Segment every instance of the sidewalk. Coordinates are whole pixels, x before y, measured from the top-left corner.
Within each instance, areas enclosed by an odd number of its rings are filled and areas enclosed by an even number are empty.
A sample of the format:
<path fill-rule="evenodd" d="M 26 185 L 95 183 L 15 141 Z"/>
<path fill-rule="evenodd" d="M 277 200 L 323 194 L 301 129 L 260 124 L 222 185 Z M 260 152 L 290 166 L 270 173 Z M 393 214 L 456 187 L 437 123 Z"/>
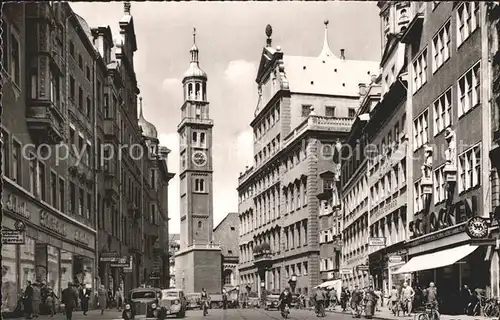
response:
<path fill-rule="evenodd" d="M 73 312 L 72 320 L 80 320 L 87 319 L 85 320 L 102 319 L 121 319 L 121 312 L 119 312 L 115 309 L 109 310 L 109 309 L 104 312 L 104 315 L 101 315 L 101 310 L 89 310 L 86 316 L 84 315 L 82 311 L 77 311 Z M 64 320 L 67 318 L 61 312 L 51 317 L 48 315 L 41 315 L 37 318 L 34 318 L 34 320 Z M 24 316 L 19 318 L 9 318 L 12 319 L 24 319 Z"/>
<path fill-rule="evenodd" d="M 418 320 L 418 314 L 412 314 L 412 316 L 400 316 L 398 317 L 393 315 L 391 311 L 386 307 L 382 307 L 380 311 L 375 312 L 373 319 L 388 320 Z M 490 318 L 482 316 L 453 315 L 441 315 L 439 320 L 499 320 L 499 318 Z M 351 314 L 350 310 L 345 311 L 347 312 L 342 312 L 341 308 L 338 305 L 333 311 L 327 310 L 327 312 L 335 313 L 340 314 Z"/>

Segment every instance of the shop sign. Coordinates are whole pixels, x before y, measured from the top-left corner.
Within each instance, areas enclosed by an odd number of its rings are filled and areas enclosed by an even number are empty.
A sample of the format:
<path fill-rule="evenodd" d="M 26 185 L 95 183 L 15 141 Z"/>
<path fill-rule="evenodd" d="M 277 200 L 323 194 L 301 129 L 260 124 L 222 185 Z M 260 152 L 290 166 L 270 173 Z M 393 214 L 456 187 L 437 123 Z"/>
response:
<path fill-rule="evenodd" d="M 474 239 L 484 239 L 484 238 L 488 237 L 488 231 L 490 224 L 488 220 L 484 218 L 477 216 L 468 220 L 466 226 L 466 232 L 469 236 L 470 237 Z"/>
<path fill-rule="evenodd" d="M 360 265 L 355 268 L 359 271 L 367 271 L 369 270 L 369 266 L 365 265 Z"/>
<path fill-rule="evenodd" d="M 31 212 L 29 209 L 26 201 L 21 201 L 18 197 L 13 194 L 9 194 L 5 197 L 4 208 L 5 208 L 10 211 L 19 215 L 29 220 L 31 219 Z"/>
<path fill-rule="evenodd" d="M 55 232 L 65 237 L 67 236 L 67 229 L 65 224 L 61 221 L 47 212 L 41 209 L 40 214 L 40 225 L 44 226 L 50 230 Z"/>
<path fill-rule="evenodd" d="M 104 252 L 100 253 L 99 261 L 101 262 L 118 262 L 119 258 L 119 256 L 117 252 Z"/>
<path fill-rule="evenodd" d="M 1 234 L 2 232 L 2 245 L 18 245 L 25 244 L 25 231 L 23 230 L 8 230 L 2 229 Z"/>
<path fill-rule="evenodd" d="M 340 274 L 345 275 L 352 275 L 353 273 L 353 269 L 351 268 L 344 268 L 340 269 Z"/>
<path fill-rule="evenodd" d="M 402 257 L 397 255 L 392 255 L 394 256 L 389 256 L 389 260 L 388 258 L 389 263 L 393 264 L 400 263 L 402 261 Z"/>
<path fill-rule="evenodd" d="M 385 246 L 386 238 L 384 237 L 370 237 L 368 240 L 368 245 L 371 246 Z"/>
<path fill-rule="evenodd" d="M 75 231 L 74 240 L 77 242 L 84 244 L 88 246 L 90 242 L 90 240 L 87 233 L 77 230 Z"/>
<path fill-rule="evenodd" d="M 409 230 L 411 233 L 410 239 L 415 238 L 446 228 L 457 225 L 464 222 L 470 218 L 477 215 L 478 211 L 478 201 L 476 196 L 471 196 L 470 198 L 458 201 L 446 208 L 441 208 L 437 214 L 433 212 L 429 213 L 423 213 L 422 216 L 417 218 L 409 223 Z M 432 241 L 434 241 L 444 237 L 445 236 L 439 236 L 437 237 L 433 237 Z M 461 232 L 465 230 L 462 228 Z M 449 237 L 449 234 L 445 235 Z"/>
<path fill-rule="evenodd" d="M 403 194 L 403 196 L 399 196 L 383 206 L 376 209 L 372 210 L 370 215 L 375 219 L 386 214 L 406 205 L 406 198 Z"/>
<path fill-rule="evenodd" d="M 113 268 L 124 268 L 129 267 L 129 258 L 127 255 L 126 257 L 122 257 L 118 258 L 116 262 L 111 264 L 110 266 Z"/>

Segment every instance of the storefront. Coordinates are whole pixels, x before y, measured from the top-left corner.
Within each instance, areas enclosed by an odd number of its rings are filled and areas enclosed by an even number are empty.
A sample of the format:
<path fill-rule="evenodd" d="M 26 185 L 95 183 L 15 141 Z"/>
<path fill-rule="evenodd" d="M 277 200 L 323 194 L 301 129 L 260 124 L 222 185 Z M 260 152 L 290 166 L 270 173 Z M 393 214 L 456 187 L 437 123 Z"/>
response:
<path fill-rule="evenodd" d="M 407 257 L 408 253 L 406 249 L 404 249 L 405 245 L 404 241 L 392 245 L 384 248 L 372 253 L 369 255 L 370 269 L 370 274 L 372 277 L 374 287 L 383 291 L 384 292 L 389 293 L 393 285 L 396 286 L 402 285 L 402 283 L 409 280 L 408 275 L 395 274 L 394 272 L 400 268 L 408 259 Z"/>
<path fill-rule="evenodd" d="M 464 232 L 465 223 L 436 232 L 408 242 L 408 254 L 410 259 L 393 274 L 411 275 L 413 279 L 411 285 L 415 287 L 427 288 L 430 282 L 434 282 L 438 288 L 439 296 L 441 300 L 440 311 L 445 314 L 457 314 L 462 312 L 464 306 L 459 305 L 460 290 L 463 285 L 468 285 L 471 290 L 486 290 L 490 285 L 490 263 L 486 257 L 487 248 L 468 244 L 471 238 Z"/>
<path fill-rule="evenodd" d="M 95 233 L 92 229 L 66 217 L 56 210 L 34 198 L 23 190 L 6 181 L 4 187 L 2 195 L 3 213 L 2 229 L 14 230 L 16 221 L 22 221 L 26 226 L 24 244 L 2 245 L 2 294 L 3 298 L 2 313 L 6 315 L 15 312 L 20 298 L 29 281 L 42 283 L 53 289 L 56 294 L 60 296 L 62 289 L 66 288 L 69 282 L 94 286 L 94 265 Z"/>

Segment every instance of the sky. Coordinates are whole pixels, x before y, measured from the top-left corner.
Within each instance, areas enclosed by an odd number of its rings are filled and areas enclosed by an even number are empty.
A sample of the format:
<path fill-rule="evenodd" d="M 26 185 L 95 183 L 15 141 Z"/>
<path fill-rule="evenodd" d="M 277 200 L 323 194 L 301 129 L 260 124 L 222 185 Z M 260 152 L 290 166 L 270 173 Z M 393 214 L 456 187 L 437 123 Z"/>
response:
<path fill-rule="evenodd" d="M 213 134 L 214 192 L 214 227 L 230 212 L 238 212 L 237 180 L 240 172 L 253 162 L 253 134 L 250 126 L 257 103 L 257 93 L 256 74 L 262 51 L 266 41 L 265 30 L 267 23 L 273 27 L 273 47 L 280 46 L 285 55 L 317 56 L 321 52 L 324 36 L 324 21 L 329 20 L 329 44 L 334 54 L 340 55 L 340 49 L 344 47 L 346 59 L 379 61 L 381 53 L 380 42 L 379 11 L 375 1 L 350 2 L 346 1 L 322 2 L 206 2 L 132 2 L 131 7 L 138 48 L 134 57 L 134 64 L 141 94 L 145 118 L 156 126 L 161 144 L 172 150 L 168 159 L 169 171 L 177 174 L 169 186 L 169 199 L 170 233 L 178 233 L 180 229 L 179 212 L 179 138 L 176 130 L 180 119 L 180 108 L 183 101 L 182 78 L 189 65 L 193 27 L 196 27 L 196 42 L 199 49 L 200 66 L 208 75 L 207 87 L 210 104 L 210 115 L 214 122 Z M 114 38 L 118 38 L 119 30 L 118 22 L 123 15 L 123 2 L 79 2 L 70 4 L 74 11 L 86 20 L 90 27 L 110 26 Z"/>

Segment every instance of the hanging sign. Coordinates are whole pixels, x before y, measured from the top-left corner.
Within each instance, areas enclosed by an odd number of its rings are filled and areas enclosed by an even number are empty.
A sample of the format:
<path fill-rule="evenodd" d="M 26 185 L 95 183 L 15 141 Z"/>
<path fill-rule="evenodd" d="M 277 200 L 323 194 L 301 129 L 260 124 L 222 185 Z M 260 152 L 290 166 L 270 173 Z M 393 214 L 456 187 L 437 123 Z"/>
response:
<path fill-rule="evenodd" d="M 465 230 L 467 234 L 468 235 L 473 239 L 483 239 L 487 237 L 488 237 L 488 229 L 490 224 L 489 223 L 488 219 L 483 218 L 478 216 L 476 216 L 469 219 L 466 224 L 466 228 Z"/>

